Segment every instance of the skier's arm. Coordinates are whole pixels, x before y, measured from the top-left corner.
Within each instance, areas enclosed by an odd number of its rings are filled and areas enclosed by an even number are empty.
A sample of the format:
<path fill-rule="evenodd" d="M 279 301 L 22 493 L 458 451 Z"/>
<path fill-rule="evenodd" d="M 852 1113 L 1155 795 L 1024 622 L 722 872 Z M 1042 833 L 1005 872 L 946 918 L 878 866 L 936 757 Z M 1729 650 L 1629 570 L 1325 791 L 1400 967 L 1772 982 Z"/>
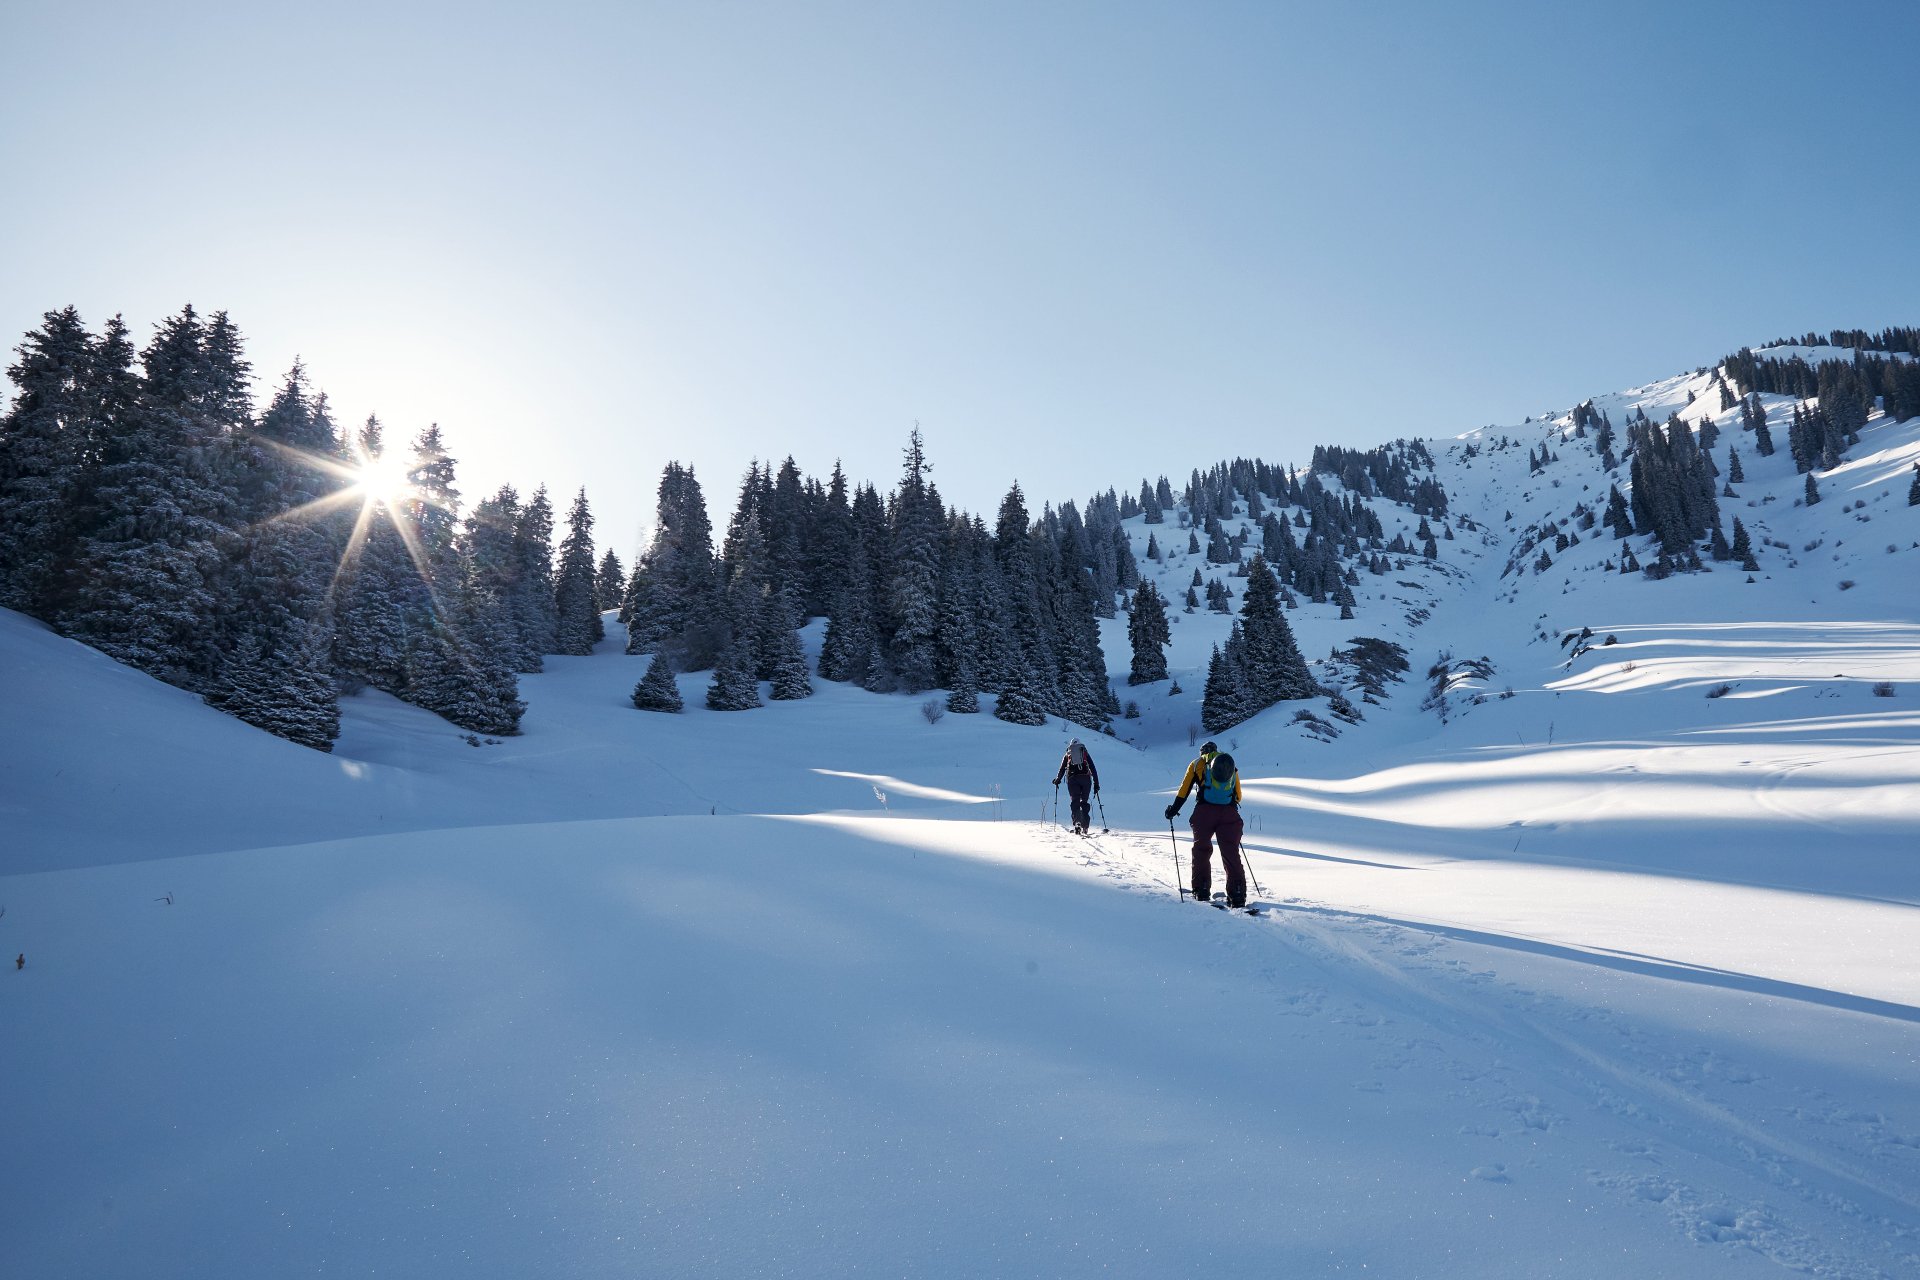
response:
<path fill-rule="evenodd" d="M 1197 759 L 1189 765 L 1178 790 L 1175 801 L 1176 806 L 1183 805 L 1191 789 L 1201 781 L 1200 768 L 1200 763 Z"/>
<path fill-rule="evenodd" d="M 1068 755 L 1063 755 L 1060 765 L 1052 782 L 1055 787 L 1059 785 L 1068 767 L 1069 759 Z"/>
<path fill-rule="evenodd" d="M 1090 753 L 1087 756 L 1087 763 L 1091 775 L 1093 788 L 1096 793 L 1100 790 L 1100 783 L 1097 768 Z"/>

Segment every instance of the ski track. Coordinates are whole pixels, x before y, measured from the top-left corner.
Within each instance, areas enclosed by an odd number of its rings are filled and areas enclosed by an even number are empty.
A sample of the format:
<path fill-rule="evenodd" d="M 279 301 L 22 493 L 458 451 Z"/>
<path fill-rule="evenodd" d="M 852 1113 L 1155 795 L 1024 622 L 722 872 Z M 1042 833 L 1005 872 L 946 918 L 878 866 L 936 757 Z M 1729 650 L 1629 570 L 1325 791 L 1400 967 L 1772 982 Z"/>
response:
<path fill-rule="evenodd" d="M 1386 1073 L 1413 1071 L 1450 1076 L 1445 1096 L 1466 1102 L 1486 1118 L 1461 1132 L 1502 1139 L 1519 1134 L 1548 1140 L 1578 1125 L 1625 1125 L 1628 1134 L 1603 1140 L 1624 1159 L 1618 1168 L 1583 1170 L 1591 1185 L 1662 1210 L 1676 1232 L 1703 1245 L 1746 1249 L 1793 1271 L 1848 1280 L 1880 1280 L 1920 1269 L 1920 1136 L 1891 1133 L 1883 1117 L 1852 1112 L 1818 1090 L 1788 1087 L 1769 1097 L 1754 1089 L 1766 1077 L 1712 1049 L 1677 1050 L 1600 1007 L 1533 990 L 1462 958 L 1466 944 L 1302 899 L 1249 896 L 1268 911 L 1262 919 L 1222 914 L 1214 945 L 1252 964 L 1283 1011 L 1339 1024 L 1374 1075 L 1355 1081 L 1355 1089 L 1380 1091 Z M 1051 823 L 1040 834 L 1070 862 L 1128 892 L 1171 899 L 1172 847 L 1142 833 L 1112 830 L 1081 837 Z M 1758 1198 L 1736 1206 L 1697 1187 L 1754 1184 L 1791 1195 L 1810 1215 L 1832 1214 L 1854 1226 L 1853 1237 L 1834 1247 L 1830 1230 Z M 1765 1103 L 1753 1116 L 1708 1096 L 1714 1081 L 1736 1084 Z M 1904 1158 L 1905 1185 L 1867 1171 L 1856 1157 Z M 1517 1044 L 1531 1070 L 1547 1063 L 1546 1078 L 1520 1081 L 1504 1057 Z M 1509 1181 L 1509 1165 L 1495 1161 L 1470 1171 L 1486 1181 Z M 1678 1165 L 1709 1165 L 1713 1176 L 1684 1176 Z M 1183 869 L 1191 845 L 1180 845 Z M 1884 1267 L 1864 1259 L 1882 1253 Z"/>

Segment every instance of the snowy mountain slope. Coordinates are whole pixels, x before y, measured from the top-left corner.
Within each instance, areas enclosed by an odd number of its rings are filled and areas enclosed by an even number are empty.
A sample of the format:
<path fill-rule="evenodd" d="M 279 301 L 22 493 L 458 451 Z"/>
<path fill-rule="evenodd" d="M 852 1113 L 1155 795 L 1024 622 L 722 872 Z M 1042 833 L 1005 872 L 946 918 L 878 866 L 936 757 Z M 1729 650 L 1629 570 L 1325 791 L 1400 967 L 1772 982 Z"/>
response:
<path fill-rule="evenodd" d="M 292 748 L 10 614 L 2 615 L 0 950 L 29 962 L 8 977 L 0 1076 L 23 1098 L 0 1174 L 11 1262 L 27 1274 L 911 1274 L 1906 1275 L 1920 1272 L 1920 620 L 1910 585 L 1920 511 L 1903 503 L 1920 424 L 1874 422 L 1811 509 L 1788 459 L 1742 456 L 1748 479 L 1722 507 L 1768 538 L 1754 582 L 1728 568 L 1655 582 L 1603 568 L 1618 546 L 1602 529 L 1537 571 L 1502 574 L 1526 534 L 1607 489 L 1565 416 L 1431 444 L 1455 538 L 1361 583 L 1355 620 L 1306 601 L 1288 615 L 1310 659 L 1363 634 L 1407 645 L 1414 670 L 1328 742 L 1286 703 L 1220 736 L 1244 762 L 1252 869 L 1276 911 L 1257 921 L 1176 904 L 1174 849 L 1159 810 L 1188 753 L 1207 654 L 1228 615 L 1177 614 L 1169 684 L 1127 690 L 1124 622 L 1102 635 L 1139 746 L 1095 742 L 1113 833 L 1082 842 L 1037 821 L 1068 726 L 1028 730 L 820 682 L 814 699 L 724 715 L 699 708 L 704 676 L 685 677 L 685 715 L 643 715 L 625 701 L 645 663 L 608 644 L 524 681 L 525 735 L 476 748 L 438 719 L 380 696 L 351 697 L 334 757 Z M 1704 416 L 1703 377 L 1687 375 L 1594 404 Z M 1442 652 L 1489 665 L 1453 674 L 1443 709 L 1425 675 Z M 1177 601 L 1203 556 L 1150 567 Z M 1376 501 L 1390 538 L 1419 518 Z M 1545 442 L 1560 457 L 1535 476 L 1525 460 Z"/>

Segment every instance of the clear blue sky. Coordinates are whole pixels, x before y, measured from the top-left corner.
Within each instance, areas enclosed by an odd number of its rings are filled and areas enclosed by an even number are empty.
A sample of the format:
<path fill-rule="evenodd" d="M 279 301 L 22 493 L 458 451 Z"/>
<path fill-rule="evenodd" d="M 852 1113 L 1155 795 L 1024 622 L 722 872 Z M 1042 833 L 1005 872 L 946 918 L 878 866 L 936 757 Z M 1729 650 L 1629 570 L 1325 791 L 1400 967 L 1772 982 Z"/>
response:
<path fill-rule="evenodd" d="M 1240 453 L 1303 462 L 1316 442 L 1361 445 L 1518 419 L 1808 327 L 1920 324 L 1920 154 L 1911 111 L 1920 3 L 1873 4 L 1084 4 L 0 5 L 0 331 L 7 347 L 47 309 L 74 302 L 93 324 L 121 311 L 140 337 L 184 302 L 234 314 L 265 384 L 301 354 L 344 418 L 379 412 L 393 438 L 441 422 L 470 501 L 502 481 L 590 491 L 602 539 L 627 558 L 669 457 L 695 464 L 721 523 L 749 458 L 785 456 L 890 484 L 907 430 L 919 420 L 947 498 L 989 513 L 1010 481 L 1055 500 Z"/>

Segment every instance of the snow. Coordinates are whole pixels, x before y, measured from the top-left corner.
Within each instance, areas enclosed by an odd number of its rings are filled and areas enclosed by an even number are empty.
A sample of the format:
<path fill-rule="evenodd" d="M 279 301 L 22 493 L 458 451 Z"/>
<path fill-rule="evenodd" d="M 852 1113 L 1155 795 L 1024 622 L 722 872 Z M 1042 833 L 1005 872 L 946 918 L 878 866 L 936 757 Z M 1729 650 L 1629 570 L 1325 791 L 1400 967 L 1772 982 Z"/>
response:
<path fill-rule="evenodd" d="M 1714 415 L 1748 475 L 1722 509 L 1750 526 L 1763 567 L 1651 582 L 1604 568 L 1619 547 L 1598 527 L 1541 573 L 1500 574 L 1525 529 L 1605 498 L 1608 479 L 1563 417 L 1429 444 L 1454 507 L 1441 559 L 1362 578 L 1357 619 L 1306 602 L 1288 615 L 1310 660 L 1365 634 L 1406 644 L 1414 670 L 1330 742 L 1309 735 L 1286 704 L 1222 736 L 1245 774 L 1251 867 L 1274 911 L 1253 920 L 1176 901 L 1174 846 L 1159 811 L 1187 759 L 1207 653 L 1231 619 L 1175 609 L 1170 683 L 1127 689 L 1124 620 L 1102 624 L 1109 667 L 1144 711 L 1095 749 L 1111 832 L 1079 841 L 1053 824 L 1051 774 L 1073 726 L 1026 729 L 818 681 L 816 697 L 738 714 L 703 710 L 705 676 L 683 677 L 684 715 L 640 714 L 626 700 L 646 661 L 624 656 L 617 625 L 600 651 L 523 680 L 524 735 L 475 747 L 437 718 L 374 693 L 350 698 L 332 757 L 271 739 L 13 614 L 0 614 L 0 952 L 28 962 L 5 975 L 0 1077 L 14 1102 L 0 1175 L 8 1274 L 76 1276 L 443 1275 L 948 1275 L 1892 1276 L 1920 1274 L 1920 621 L 1913 588 L 1920 510 L 1904 505 L 1920 424 L 1874 421 L 1811 509 L 1785 450 L 1762 460 L 1741 442 L 1737 412 Z M 1660 419 L 1709 381 L 1692 374 L 1594 402 Z M 1443 650 L 1491 664 L 1435 705 L 1424 674 Z M 1148 567 L 1176 603 L 1201 556 Z M 1530 476 L 1524 456 L 1546 441 L 1561 459 Z M 1381 502 L 1389 539 L 1419 518 Z"/>

